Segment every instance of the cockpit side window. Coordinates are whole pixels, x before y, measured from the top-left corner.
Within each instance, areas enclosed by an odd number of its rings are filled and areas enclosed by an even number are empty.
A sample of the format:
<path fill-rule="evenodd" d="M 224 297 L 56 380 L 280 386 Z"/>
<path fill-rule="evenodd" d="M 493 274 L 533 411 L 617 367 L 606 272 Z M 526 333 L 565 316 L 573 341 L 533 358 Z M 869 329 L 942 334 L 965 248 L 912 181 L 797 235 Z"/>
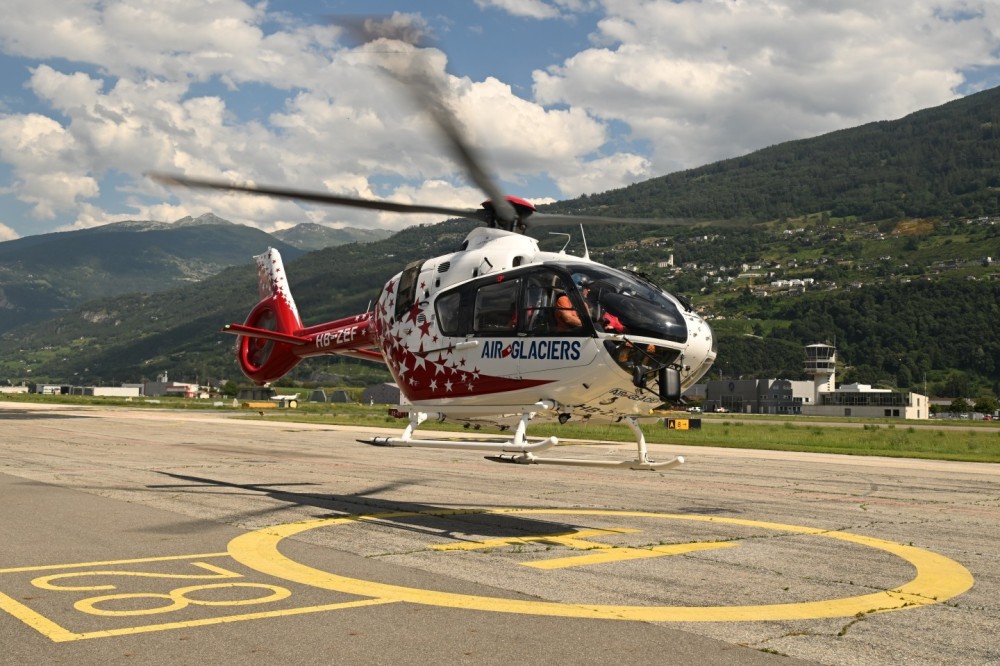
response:
<path fill-rule="evenodd" d="M 664 339 L 676 342 L 687 342 L 687 325 L 676 303 L 665 295 L 661 289 L 647 279 L 603 266 L 588 264 L 568 267 L 575 283 L 579 285 L 592 317 L 599 327 L 606 332 L 622 333 Z"/>

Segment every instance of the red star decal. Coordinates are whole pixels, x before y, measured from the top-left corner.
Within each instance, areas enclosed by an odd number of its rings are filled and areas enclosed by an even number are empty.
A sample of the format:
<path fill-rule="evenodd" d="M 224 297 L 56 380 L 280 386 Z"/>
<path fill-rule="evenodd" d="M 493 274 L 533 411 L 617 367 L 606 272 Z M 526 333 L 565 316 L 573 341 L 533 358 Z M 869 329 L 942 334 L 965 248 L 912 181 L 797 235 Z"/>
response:
<path fill-rule="evenodd" d="M 426 336 L 430 337 L 429 330 L 432 323 L 428 320 L 424 320 L 426 321 L 418 326 L 421 334 L 421 337 Z"/>
<path fill-rule="evenodd" d="M 415 323 L 417 318 L 421 313 L 420 305 L 422 305 L 418 302 L 413 305 L 410 309 L 404 321 Z"/>

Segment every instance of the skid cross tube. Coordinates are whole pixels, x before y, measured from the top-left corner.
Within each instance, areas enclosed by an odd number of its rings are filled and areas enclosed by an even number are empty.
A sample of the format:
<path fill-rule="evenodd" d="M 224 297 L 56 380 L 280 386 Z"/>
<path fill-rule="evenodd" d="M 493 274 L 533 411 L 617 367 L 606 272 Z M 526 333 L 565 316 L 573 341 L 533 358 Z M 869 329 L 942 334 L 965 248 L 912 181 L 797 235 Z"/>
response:
<path fill-rule="evenodd" d="M 535 456 L 530 452 L 514 456 L 488 456 L 487 459 L 496 462 L 523 464 L 544 464 L 589 467 L 597 467 L 640 470 L 662 470 L 674 468 L 684 463 L 683 456 L 677 456 L 661 461 L 653 461 L 649 459 L 646 440 L 636 417 L 625 417 L 624 421 L 632 431 L 636 438 L 637 450 L 637 458 L 633 460 L 616 461 L 595 459 L 554 458 L 546 458 Z"/>
<path fill-rule="evenodd" d="M 544 451 L 557 445 L 559 440 L 553 436 L 531 443 L 526 436 L 527 423 L 535 416 L 535 411 L 521 414 L 514 436 L 510 440 L 498 441 L 414 439 L 412 435 L 416 428 L 432 416 L 440 417 L 440 415 L 411 411 L 409 424 L 399 438 L 387 437 L 374 437 L 368 440 L 358 440 L 376 446 L 451 449 L 496 452 L 516 453 L 529 456 L 536 452 Z"/>
<path fill-rule="evenodd" d="M 623 419 L 636 438 L 637 454 L 635 460 L 612 461 L 612 460 L 540 457 L 535 455 L 558 446 L 558 439 L 554 436 L 531 442 L 526 435 L 527 424 L 538 412 L 522 412 L 512 438 L 500 441 L 447 439 L 417 439 L 412 436 L 417 427 L 432 417 L 443 420 L 443 415 L 423 412 L 410 412 L 409 423 L 400 437 L 374 437 L 360 442 L 382 447 L 406 447 L 478 451 L 509 455 L 486 455 L 487 460 L 506 463 L 555 465 L 643 470 L 664 470 L 680 466 L 685 460 L 681 455 L 661 461 L 650 460 L 644 434 L 636 417 L 627 417 Z M 553 411 L 559 406 L 550 401 L 541 401 L 534 406 L 540 410 Z"/>

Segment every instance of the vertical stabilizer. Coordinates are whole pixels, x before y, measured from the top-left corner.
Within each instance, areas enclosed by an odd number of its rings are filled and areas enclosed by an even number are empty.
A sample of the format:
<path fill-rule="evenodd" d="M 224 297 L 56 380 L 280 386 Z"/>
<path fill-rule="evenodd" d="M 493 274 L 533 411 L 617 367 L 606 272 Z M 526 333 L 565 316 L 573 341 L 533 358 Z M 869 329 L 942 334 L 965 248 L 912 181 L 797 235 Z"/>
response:
<path fill-rule="evenodd" d="M 296 335 L 304 327 L 292 297 L 279 251 L 270 247 L 267 252 L 254 257 L 258 268 L 260 300 L 247 317 L 244 327 L 288 335 Z M 291 370 L 301 360 L 292 352 L 292 344 L 251 333 L 238 336 L 236 343 L 236 353 L 238 362 L 245 375 L 256 383 L 263 384 L 279 378 Z"/>
<path fill-rule="evenodd" d="M 283 332 L 289 333 L 302 328 L 302 323 L 289 287 L 279 250 L 272 248 L 268 248 L 267 252 L 254 257 L 258 270 L 258 286 L 261 301 L 271 299 L 277 311 L 280 324 Z"/>

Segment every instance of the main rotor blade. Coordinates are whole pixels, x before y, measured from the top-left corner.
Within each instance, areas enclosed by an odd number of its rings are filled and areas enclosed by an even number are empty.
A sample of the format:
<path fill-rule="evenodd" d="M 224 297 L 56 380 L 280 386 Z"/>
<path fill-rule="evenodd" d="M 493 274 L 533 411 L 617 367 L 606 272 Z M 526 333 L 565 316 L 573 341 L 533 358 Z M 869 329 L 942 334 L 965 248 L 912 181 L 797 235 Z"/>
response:
<path fill-rule="evenodd" d="M 219 180 L 190 178 L 184 176 L 154 172 L 150 172 L 146 175 L 163 185 L 179 185 L 195 188 L 238 192 L 324 204 L 378 210 L 399 213 L 413 213 L 436 214 L 485 221 L 488 215 L 484 209 L 462 209 L 414 204 L 395 203 L 387 201 L 363 199 L 295 189 L 263 186 L 238 185 Z"/>
<path fill-rule="evenodd" d="M 401 85 L 422 110 L 428 113 L 447 141 L 453 157 L 465 170 L 473 182 L 485 192 L 491 201 L 496 217 L 511 226 L 517 218 L 516 210 L 506 199 L 503 191 L 486 168 L 486 161 L 468 140 L 459 120 L 446 103 L 446 81 L 433 70 L 427 57 L 419 49 L 427 47 L 426 33 L 418 26 L 401 24 L 396 16 L 343 17 L 332 17 L 333 21 L 358 43 L 362 44 L 384 39 L 399 41 L 416 48 L 403 68 L 390 61 L 388 53 L 376 51 L 375 55 L 382 68 Z"/>
<path fill-rule="evenodd" d="M 542 227 L 549 226 L 613 224 L 657 226 L 692 226 L 699 223 L 705 223 L 709 221 L 686 218 L 623 218 L 555 213 L 545 213 L 537 212 L 530 215 L 524 222 L 527 228 Z"/>
<path fill-rule="evenodd" d="M 510 225 L 517 217 L 516 211 L 509 202 L 493 177 L 486 171 L 483 158 L 467 140 L 457 118 L 445 104 L 440 84 L 433 81 L 428 72 L 410 81 L 404 81 L 413 96 L 429 114 L 450 144 L 452 155 L 465 169 L 472 181 L 484 191 L 490 199 L 497 217 Z M 419 79 L 424 79 L 423 85 Z"/>

